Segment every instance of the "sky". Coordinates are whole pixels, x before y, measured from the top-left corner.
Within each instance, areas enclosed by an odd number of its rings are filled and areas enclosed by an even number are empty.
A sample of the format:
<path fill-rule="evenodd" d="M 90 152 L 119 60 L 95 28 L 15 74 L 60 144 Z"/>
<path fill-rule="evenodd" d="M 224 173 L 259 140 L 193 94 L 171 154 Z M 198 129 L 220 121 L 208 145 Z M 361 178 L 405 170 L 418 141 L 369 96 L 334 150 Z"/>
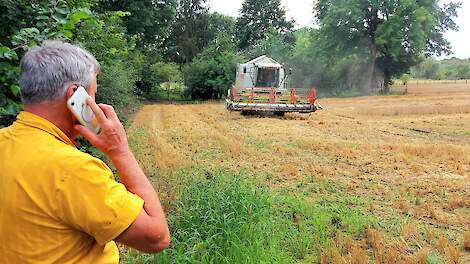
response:
<path fill-rule="evenodd" d="M 459 32 L 446 32 L 446 39 L 451 42 L 454 54 L 450 56 L 465 59 L 470 57 L 470 44 L 468 43 L 470 40 L 470 0 L 461 0 L 463 4 L 456 21 L 460 28 Z M 297 27 L 310 26 L 314 24 L 313 9 L 313 1 L 305 0 L 281 0 L 283 5 L 287 9 L 287 18 L 294 18 L 297 23 Z M 243 0 L 210 0 L 211 10 L 234 17 L 238 16 Z M 445 0 L 441 2 L 447 2 L 450 0 Z"/>

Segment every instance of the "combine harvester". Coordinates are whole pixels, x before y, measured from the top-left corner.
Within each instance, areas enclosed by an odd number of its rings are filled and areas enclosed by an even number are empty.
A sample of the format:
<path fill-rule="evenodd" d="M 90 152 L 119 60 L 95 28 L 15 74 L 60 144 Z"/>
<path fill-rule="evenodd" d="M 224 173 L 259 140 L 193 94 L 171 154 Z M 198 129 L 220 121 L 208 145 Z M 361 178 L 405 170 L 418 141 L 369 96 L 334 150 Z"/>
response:
<path fill-rule="evenodd" d="M 291 75 L 291 70 L 287 74 L 282 64 L 266 56 L 262 56 L 246 63 L 238 65 L 237 69 L 235 85 L 228 92 L 228 97 L 226 100 L 226 108 L 231 111 L 239 111 L 243 114 L 250 114 L 271 113 L 281 116 L 288 112 L 309 113 L 322 109 L 321 105 L 317 101 L 317 92 L 315 88 L 307 89 L 301 89 L 289 88 L 289 75 Z"/>

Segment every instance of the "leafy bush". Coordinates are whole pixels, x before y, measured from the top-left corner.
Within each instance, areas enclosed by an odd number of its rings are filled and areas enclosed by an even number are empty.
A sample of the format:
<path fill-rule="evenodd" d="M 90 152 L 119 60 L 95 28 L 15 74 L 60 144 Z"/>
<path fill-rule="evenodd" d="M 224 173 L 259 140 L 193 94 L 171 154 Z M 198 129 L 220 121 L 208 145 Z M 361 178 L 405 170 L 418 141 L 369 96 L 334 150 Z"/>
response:
<path fill-rule="evenodd" d="M 403 74 L 400 78 L 401 81 L 403 85 L 407 85 L 411 78 L 412 77 L 408 74 Z"/>
<path fill-rule="evenodd" d="M 168 94 L 177 89 L 172 89 L 181 87 L 181 85 L 174 85 L 182 83 L 182 74 L 177 64 L 173 63 L 156 62 L 143 69 L 141 86 L 140 88 L 143 95 L 149 99 L 158 99 L 159 92 L 163 90 Z M 181 91 L 178 92 L 181 94 Z"/>
<path fill-rule="evenodd" d="M 125 120 L 125 117 L 130 113 L 134 112 L 140 105 L 140 104 L 133 92 L 135 81 L 134 75 L 123 62 L 116 61 L 113 65 L 102 65 L 102 73 L 98 77 L 98 82 L 99 84 L 96 96 L 97 102 L 101 102 L 112 105 L 118 114 L 121 120 Z"/>
<path fill-rule="evenodd" d="M 134 93 L 136 82 L 141 78 L 140 74 L 141 70 L 144 66 L 144 60 L 143 56 L 136 48 L 135 43 L 135 39 L 126 37 L 126 29 L 123 24 L 123 18 L 128 14 L 118 11 L 97 15 L 95 20 L 88 20 L 83 23 L 76 29 L 77 41 L 83 47 L 91 52 L 101 64 L 101 72 L 98 76 L 98 89 L 96 99 L 99 102 L 113 105 L 121 120 L 125 119 L 128 114 L 134 112 L 140 104 Z"/>
<path fill-rule="evenodd" d="M 188 88 L 188 94 L 194 99 L 219 99 L 226 95 L 227 91 L 233 84 L 235 80 L 236 65 L 244 60 L 242 57 L 236 50 L 235 46 L 227 36 L 220 36 L 197 56 L 194 61 L 183 69 L 183 72 L 185 83 Z"/>
<path fill-rule="evenodd" d="M 31 1 L 4 1 L 0 2 L 2 26 L 0 30 L 0 119 L 5 120 L 12 120 L 10 117 L 2 118 L 3 115 L 15 115 L 22 110 L 22 106 L 20 102 L 18 81 L 19 75 L 19 61 L 22 55 L 26 52 L 28 48 L 36 46 L 46 39 L 63 39 L 68 40 L 73 37 L 73 30 L 77 24 L 86 19 L 91 18 L 91 14 L 88 9 L 89 3 L 85 1 L 73 1 L 57 0 L 55 1 L 36 1 L 32 4 Z"/>

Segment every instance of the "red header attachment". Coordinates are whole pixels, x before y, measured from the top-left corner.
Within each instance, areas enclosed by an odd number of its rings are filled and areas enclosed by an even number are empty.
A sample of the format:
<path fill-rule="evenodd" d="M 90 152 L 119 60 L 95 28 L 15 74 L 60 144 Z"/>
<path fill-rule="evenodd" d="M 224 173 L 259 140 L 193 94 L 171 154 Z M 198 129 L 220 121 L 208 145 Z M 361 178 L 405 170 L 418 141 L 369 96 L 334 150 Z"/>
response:
<path fill-rule="evenodd" d="M 317 99 L 317 91 L 315 87 L 313 87 L 310 91 L 308 97 L 309 103 L 313 105 L 313 103 L 314 105 Z"/>

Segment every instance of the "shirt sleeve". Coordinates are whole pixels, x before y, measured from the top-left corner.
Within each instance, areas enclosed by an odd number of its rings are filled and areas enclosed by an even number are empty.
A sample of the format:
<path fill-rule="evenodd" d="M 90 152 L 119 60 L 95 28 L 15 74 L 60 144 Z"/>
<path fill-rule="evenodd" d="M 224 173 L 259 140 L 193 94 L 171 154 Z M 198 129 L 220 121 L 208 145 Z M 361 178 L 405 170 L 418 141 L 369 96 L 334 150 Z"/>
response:
<path fill-rule="evenodd" d="M 71 226 L 92 236 L 99 244 L 103 245 L 114 239 L 127 229 L 135 220 L 142 209 L 144 201 L 139 197 L 127 191 L 124 185 L 118 183 L 114 180 L 112 171 L 101 161 L 90 157 L 81 162 L 75 161 L 78 166 L 70 166 L 78 169 L 67 171 L 60 182 L 56 193 L 58 202 L 57 213 L 62 221 Z"/>

